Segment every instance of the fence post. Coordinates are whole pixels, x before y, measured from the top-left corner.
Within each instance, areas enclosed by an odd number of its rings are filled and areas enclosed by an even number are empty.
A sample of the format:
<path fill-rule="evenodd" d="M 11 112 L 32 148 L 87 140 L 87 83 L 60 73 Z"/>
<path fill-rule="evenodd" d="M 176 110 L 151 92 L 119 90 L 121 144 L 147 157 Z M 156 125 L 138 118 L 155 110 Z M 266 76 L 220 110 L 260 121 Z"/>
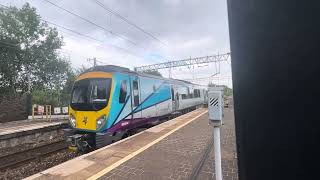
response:
<path fill-rule="evenodd" d="M 34 113 L 35 105 L 32 105 L 32 120 L 34 120 Z"/>
<path fill-rule="evenodd" d="M 28 116 L 32 114 L 33 117 L 35 115 L 31 113 L 33 113 L 32 96 L 31 93 L 27 93 L 26 96 L 26 105 L 27 119 L 28 117 Z"/>

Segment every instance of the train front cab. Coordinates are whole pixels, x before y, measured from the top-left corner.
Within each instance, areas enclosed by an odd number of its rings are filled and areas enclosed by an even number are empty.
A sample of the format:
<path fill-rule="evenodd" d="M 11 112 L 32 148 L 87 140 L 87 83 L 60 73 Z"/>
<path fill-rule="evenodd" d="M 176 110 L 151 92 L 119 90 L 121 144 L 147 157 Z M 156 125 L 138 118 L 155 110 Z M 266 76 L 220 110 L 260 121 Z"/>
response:
<path fill-rule="evenodd" d="M 114 72 L 90 72 L 82 75 L 75 82 L 72 94 L 69 110 L 69 118 L 72 129 L 65 129 L 65 135 L 70 149 L 80 151 L 86 151 L 93 148 L 99 148 L 119 140 L 128 135 L 128 131 L 136 126 L 132 124 L 131 119 L 142 119 L 142 107 L 138 105 L 141 103 L 140 84 L 139 76 L 133 75 L 129 75 L 124 73 Z"/>
<path fill-rule="evenodd" d="M 100 72 L 89 72 L 79 76 L 76 81 L 73 88 L 71 100 L 69 108 L 69 122 L 72 128 L 73 129 L 65 129 L 65 135 L 67 140 L 70 144 L 69 148 L 75 150 L 85 151 L 89 149 L 94 148 L 96 139 L 95 137 L 97 132 L 99 132 L 104 127 L 110 112 L 110 110 L 112 99 L 112 91 L 114 84 L 113 80 L 112 73 Z"/>

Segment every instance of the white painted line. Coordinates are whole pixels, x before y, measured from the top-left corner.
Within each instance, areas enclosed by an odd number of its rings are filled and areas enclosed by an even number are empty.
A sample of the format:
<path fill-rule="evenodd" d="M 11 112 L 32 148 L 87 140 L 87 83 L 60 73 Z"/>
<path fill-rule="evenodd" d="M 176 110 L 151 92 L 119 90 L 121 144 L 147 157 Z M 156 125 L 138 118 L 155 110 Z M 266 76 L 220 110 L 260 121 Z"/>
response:
<path fill-rule="evenodd" d="M 116 142 L 99 149 L 96 150 L 86 154 L 82 155 L 70 160 L 56 166 L 50 168 L 41 172 L 30 176 L 26 178 L 23 179 L 26 180 L 33 180 L 40 177 L 43 177 L 43 175 L 50 175 L 56 173 L 56 171 L 63 169 L 66 167 L 71 167 L 75 164 L 77 164 L 80 160 L 80 162 L 85 158 L 91 155 L 99 152 L 111 147 L 128 140 L 137 136 L 143 133 L 145 131 L 143 131 L 128 137 Z"/>

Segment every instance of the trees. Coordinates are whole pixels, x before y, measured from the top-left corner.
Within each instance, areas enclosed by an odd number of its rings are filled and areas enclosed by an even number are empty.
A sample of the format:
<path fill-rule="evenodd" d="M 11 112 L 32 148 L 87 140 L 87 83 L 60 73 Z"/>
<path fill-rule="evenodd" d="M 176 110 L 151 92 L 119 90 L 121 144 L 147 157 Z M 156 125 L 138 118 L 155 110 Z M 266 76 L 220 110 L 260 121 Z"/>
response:
<path fill-rule="evenodd" d="M 42 89 L 58 90 L 63 89 L 67 79 L 71 68 L 69 62 L 63 58 L 60 57 L 57 50 L 61 48 L 63 44 L 63 38 L 58 35 L 58 31 L 54 28 L 49 27 L 46 23 L 40 20 L 40 16 L 36 12 L 36 10 L 27 3 L 20 9 L 14 7 L 4 8 L 0 8 L 0 90 L 0 95 L 15 93 L 18 89 L 25 93 L 28 89 L 28 83 L 29 77 L 32 85 L 31 89 Z"/>
<path fill-rule="evenodd" d="M 224 88 L 224 95 L 227 96 L 232 96 L 233 94 L 233 90 L 227 86 L 225 85 L 217 85 L 211 82 L 209 82 L 208 87 L 211 87 L 220 86 Z"/>
<path fill-rule="evenodd" d="M 227 96 L 232 96 L 233 94 L 233 90 L 227 86 L 223 85 L 224 87 L 224 95 Z"/>
<path fill-rule="evenodd" d="M 49 104 L 55 106 L 68 105 L 71 91 L 77 72 L 71 68 L 70 62 L 60 56 L 57 50 L 63 46 L 63 38 L 58 33 L 57 29 L 49 27 L 45 22 L 41 21 L 40 17 L 36 12 L 36 10 L 27 3 L 19 9 L 15 7 L 4 8 L 0 8 L 0 96 L 15 94 L 19 90 L 23 93 L 28 92 L 28 80 L 31 81 L 32 98 L 34 104 Z"/>

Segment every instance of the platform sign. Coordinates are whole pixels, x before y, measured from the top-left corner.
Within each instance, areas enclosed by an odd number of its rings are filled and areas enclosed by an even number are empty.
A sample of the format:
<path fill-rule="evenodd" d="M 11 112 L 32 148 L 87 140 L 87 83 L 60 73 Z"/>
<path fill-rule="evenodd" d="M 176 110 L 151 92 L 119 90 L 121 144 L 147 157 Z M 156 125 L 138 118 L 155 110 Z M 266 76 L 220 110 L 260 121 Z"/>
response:
<path fill-rule="evenodd" d="M 62 107 L 62 113 L 64 114 L 68 114 L 68 107 Z"/>
<path fill-rule="evenodd" d="M 61 114 L 61 107 L 55 107 L 54 110 L 54 114 Z"/>
<path fill-rule="evenodd" d="M 44 106 L 40 106 L 40 104 L 37 108 L 37 113 L 40 114 L 44 114 Z"/>

